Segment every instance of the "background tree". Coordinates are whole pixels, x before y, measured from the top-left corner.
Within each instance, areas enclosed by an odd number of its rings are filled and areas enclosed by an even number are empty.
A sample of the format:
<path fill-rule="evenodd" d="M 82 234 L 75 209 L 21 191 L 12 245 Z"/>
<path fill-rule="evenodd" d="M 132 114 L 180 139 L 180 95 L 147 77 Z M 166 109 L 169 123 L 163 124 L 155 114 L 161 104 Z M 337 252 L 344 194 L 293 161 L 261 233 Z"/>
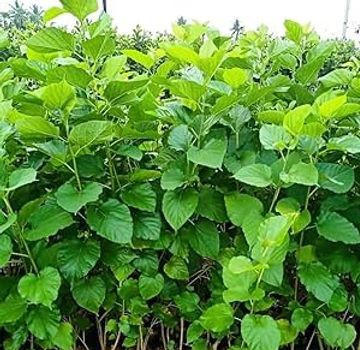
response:
<path fill-rule="evenodd" d="M 231 36 L 235 39 L 233 40 L 237 40 L 240 35 L 244 32 L 244 26 L 241 26 L 240 21 L 237 19 L 236 19 L 231 29 Z"/>

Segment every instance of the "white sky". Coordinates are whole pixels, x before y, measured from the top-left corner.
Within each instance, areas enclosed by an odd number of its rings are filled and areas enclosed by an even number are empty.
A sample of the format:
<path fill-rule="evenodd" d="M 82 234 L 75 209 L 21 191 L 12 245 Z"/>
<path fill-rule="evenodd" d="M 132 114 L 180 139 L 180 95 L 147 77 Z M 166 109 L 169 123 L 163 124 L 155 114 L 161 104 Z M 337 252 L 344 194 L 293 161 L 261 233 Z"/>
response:
<path fill-rule="evenodd" d="M 311 23 L 318 33 L 325 37 L 332 37 L 341 35 L 346 0 L 122 0 L 108 0 L 108 10 L 120 32 L 129 32 L 138 24 L 150 31 L 171 31 L 171 25 L 178 17 L 182 16 L 189 20 L 194 19 L 201 22 L 209 21 L 210 24 L 227 33 L 237 17 L 247 29 L 255 29 L 261 24 L 266 24 L 273 33 L 283 34 L 282 22 L 286 19 L 293 19 L 303 23 Z M 352 0 L 351 6 L 348 36 L 354 38 L 354 29 L 360 22 L 360 0 Z M 58 0 L 20 0 L 26 7 L 35 3 L 44 8 L 59 5 Z M 5 11 L 13 0 L 0 0 L 0 11 Z M 64 18 L 60 21 L 65 24 L 68 19 Z"/>

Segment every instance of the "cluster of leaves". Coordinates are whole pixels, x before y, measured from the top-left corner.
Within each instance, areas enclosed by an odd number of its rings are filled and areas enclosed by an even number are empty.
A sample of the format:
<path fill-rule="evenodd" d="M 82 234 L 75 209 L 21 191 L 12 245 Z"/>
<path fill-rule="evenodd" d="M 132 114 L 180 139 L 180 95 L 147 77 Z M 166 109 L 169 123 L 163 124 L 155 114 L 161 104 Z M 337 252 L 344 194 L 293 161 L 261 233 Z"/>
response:
<path fill-rule="evenodd" d="M 37 348 L 69 350 L 77 346 L 95 349 L 95 333 L 100 349 L 135 348 L 193 349 L 270 350 L 300 346 L 313 348 L 316 338 L 321 348 L 345 349 L 355 345 L 357 320 L 360 315 L 359 206 L 358 168 L 360 148 L 359 130 L 360 82 L 358 67 L 337 68 L 319 77 L 327 59 L 335 48 L 332 42 L 323 42 L 310 29 L 292 21 L 285 21 L 286 37 L 271 39 L 264 29 L 243 34 L 237 42 L 201 24 L 174 26 L 174 40 L 161 44 L 159 49 L 146 54 L 136 49 L 118 51 L 107 15 L 89 25 L 87 17 L 98 9 L 96 0 L 61 0 L 62 7 L 51 8 L 44 16 L 48 21 L 65 12 L 73 14 L 79 21 L 79 31 L 74 34 L 55 27 L 45 27 L 27 41 L 26 57 L 11 58 L 0 67 L 0 268 L 0 326 L 6 350 Z M 143 66 L 143 75 L 131 69 L 131 61 Z"/>

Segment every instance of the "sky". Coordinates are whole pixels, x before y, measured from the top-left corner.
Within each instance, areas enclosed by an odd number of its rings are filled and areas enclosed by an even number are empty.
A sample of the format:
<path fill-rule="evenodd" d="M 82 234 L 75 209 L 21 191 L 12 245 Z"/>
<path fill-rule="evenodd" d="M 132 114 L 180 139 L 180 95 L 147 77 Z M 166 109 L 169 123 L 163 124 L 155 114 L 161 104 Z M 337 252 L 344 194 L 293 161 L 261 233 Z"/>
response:
<path fill-rule="evenodd" d="M 236 18 L 248 29 L 256 29 L 259 25 L 264 24 L 268 26 L 271 32 L 279 35 L 283 34 L 283 21 L 288 18 L 304 23 L 310 23 L 322 37 L 340 37 L 345 10 L 346 0 L 124 0 L 108 0 L 108 13 L 114 18 L 114 23 L 120 32 L 128 33 L 138 24 L 149 31 L 171 31 L 171 24 L 181 16 L 189 20 L 196 20 L 202 22 L 207 22 L 227 34 Z M 360 24 L 360 0 L 351 0 L 351 4 L 349 24 L 348 37 L 360 39 L 360 35 L 354 35 L 354 28 Z M 48 8 L 59 4 L 57 0 L 19 0 L 26 6 L 36 4 L 44 8 Z M 0 0 L 0 11 L 5 11 L 14 0 Z M 65 16 L 58 20 L 61 24 L 69 24 L 69 19 Z"/>

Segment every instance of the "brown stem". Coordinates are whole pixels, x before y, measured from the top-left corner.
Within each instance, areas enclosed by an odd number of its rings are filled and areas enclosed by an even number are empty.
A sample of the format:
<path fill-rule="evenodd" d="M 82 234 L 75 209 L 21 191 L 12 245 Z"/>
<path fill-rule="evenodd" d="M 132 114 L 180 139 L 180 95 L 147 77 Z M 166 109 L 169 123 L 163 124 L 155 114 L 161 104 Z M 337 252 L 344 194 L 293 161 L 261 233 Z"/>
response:
<path fill-rule="evenodd" d="M 162 322 L 160 327 L 161 329 L 161 336 L 164 349 L 165 350 L 167 350 L 167 343 L 165 335 L 165 331 L 163 323 Z"/>
<path fill-rule="evenodd" d="M 184 327 L 184 320 L 182 317 L 180 320 L 180 335 L 179 350 L 182 350 L 183 349 Z"/>

